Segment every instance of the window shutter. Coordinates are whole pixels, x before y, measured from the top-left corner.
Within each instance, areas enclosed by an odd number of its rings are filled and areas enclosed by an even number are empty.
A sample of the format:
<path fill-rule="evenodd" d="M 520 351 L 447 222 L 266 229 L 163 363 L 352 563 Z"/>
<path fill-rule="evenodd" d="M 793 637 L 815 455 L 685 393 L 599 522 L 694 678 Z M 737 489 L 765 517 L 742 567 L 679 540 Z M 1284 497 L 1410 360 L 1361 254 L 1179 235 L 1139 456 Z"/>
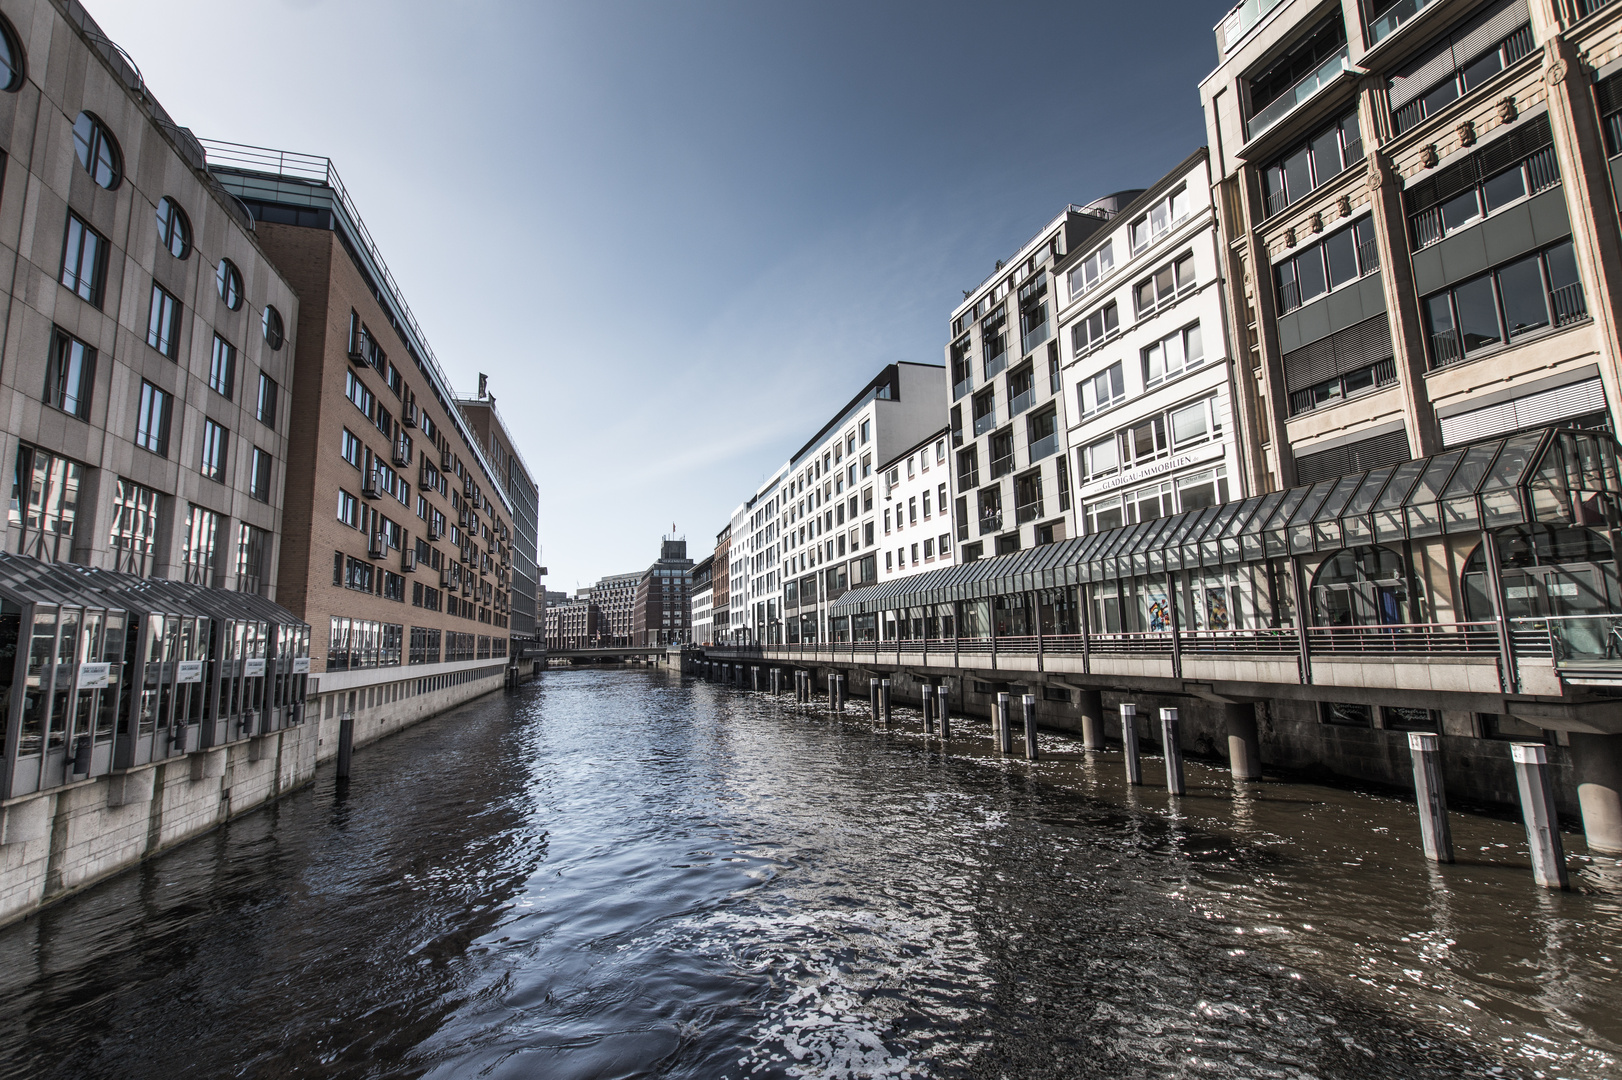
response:
<path fill-rule="evenodd" d="M 1286 388 L 1292 392 L 1303 389 L 1394 356 L 1387 314 L 1381 314 L 1287 354 L 1284 358 Z"/>
<path fill-rule="evenodd" d="M 1406 431 L 1397 431 L 1325 451 L 1300 456 L 1296 459 L 1297 485 L 1305 485 L 1332 478 L 1388 465 L 1393 465 L 1408 461 L 1411 457 Z"/>

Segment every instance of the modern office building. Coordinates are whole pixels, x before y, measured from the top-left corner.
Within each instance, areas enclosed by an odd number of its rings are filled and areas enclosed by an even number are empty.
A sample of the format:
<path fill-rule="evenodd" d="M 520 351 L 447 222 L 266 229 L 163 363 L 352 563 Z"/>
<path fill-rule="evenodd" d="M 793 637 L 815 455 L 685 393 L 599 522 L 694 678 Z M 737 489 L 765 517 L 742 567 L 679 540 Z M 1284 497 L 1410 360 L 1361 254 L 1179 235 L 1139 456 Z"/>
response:
<path fill-rule="evenodd" d="M 952 515 L 950 429 L 942 427 L 880 466 L 881 511 L 873 524 L 881 533 L 878 541 L 882 554 L 877 559 L 877 580 L 882 582 L 952 563 L 956 530 Z"/>
<path fill-rule="evenodd" d="M 698 644 L 709 644 L 716 641 L 712 608 L 714 597 L 715 580 L 713 572 L 714 556 L 710 555 L 695 563 L 688 575 L 688 586 L 691 614 L 691 642 Z"/>
<path fill-rule="evenodd" d="M 593 601 L 586 596 L 548 607 L 544 617 L 545 646 L 550 650 L 560 650 L 596 647 L 603 644 L 602 619 L 601 612 Z"/>
<path fill-rule="evenodd" d="M 311 670 L 318 673 L 324 712 L 353 712 L 362 729 L 427 715 L 501 685 L 509 647 L 514 530 L 505 472 L 486 456 L 486 444 L 458 406 L 449 381 L 329 159 L 206 141 L 211 173 L 253 216 L 257 239 L 300 296 L 291 405 L 291 438 L 302 450 L 289 464 L 279 596 L 314 629 Z"/>
<path fill-rule="evenodd" d="M 1597 3 L 1547 0 L 1360 4 L 1295 1 L 1240 5 L 1216 29 L 1221 64 L 1201 85 L 1227 242 L 1230 318 L 1244 353 L 1237 369 L 1255 491 L 1311 482 L 1545 424 L 1615 425 L 1618 344 L 1612 308 L 1622 264 L 1609 156 L 1622 151 L 1613 122 L 1622 105 L 1617 49 L 1618 9 Z"/>
<path fill-rule="evenodd" d="M 1075 246 L 1053 268 L 1071 458 L 1079 532 L 1090 533 L 1213 505 L 1247 493 L 1242 484 L 1222 286 L 1223 257 L 1206 155 L 1203 147 L 1126 205 L 1109 223 Z M 1068 509 L 1068 493 L 1061 492 L 1060 509 Z"/>
<path fill-rule="evenodd" d="M 962 304 L 952 312 L 946 357 L 949 374 L 950 427 L 954 453 L 954 515 L 960 531 L 956 557 L 964 562 L 1056 541 L 1076 534 L 1067 454 L 1063 454 L 1066 424 L 1061 388 L 1061 355 L 1056 331 L 1053 265 L 1108 222 L 1137 192 L 1124 192 L 1083 207 L 1071 205 L 1022 245 L 1009 262 L 999 261 L 993 274 L 967 293 Z"/>
<path fill-rule="evenodd" d="M 756 561 L 750 568 L 757 599 L 750 614 L 757 641 L 808 642 L 829 640 L 828 604 L 849 589 L 877 582 L 881 547 L 882 493 L 879 489 L 880 467 L 941 429 L 944 419 L 945 371 L 941 366 L 903 362 L 886 366 L 784 464 L 750 502 Z M 733 542 L 737 548 L 738 518 L 734 517 Z"/>
<path fill-rule="evenodd" d="M 686 540 L 668 536 L 662 539 L 660 558 L 639 576 L 634 594 L 631 641 L 638 645 L 671 645 L 691 640 L 689 592 L 689 577 L 694 563 L 686 557 Z"/>
<path fill-rule="evenodd" d="M 602 644 L 623 645 L 632 643 L 634 612 L 637 586 L 642 577 L 642 571 L 606 576 L 590 587 L 586 594 L 597 607 L 600 613 L 597 631 Z"/>
<path fill-rule="evenodd" d="M 456 399 L 457 406 L 479 440 L 512 509 L 512 542 L 509 546 L 511 599 L 510 624 L 513 657 L 520 660 L 532 654 L 539 645 L 538 622 L 539 598 L 544 569 L 539 566 L 538 513 L 538 487 L 495 403 L 495 397 L 489 391 L 486 375 L 480 373 L 477 397 Z"/>

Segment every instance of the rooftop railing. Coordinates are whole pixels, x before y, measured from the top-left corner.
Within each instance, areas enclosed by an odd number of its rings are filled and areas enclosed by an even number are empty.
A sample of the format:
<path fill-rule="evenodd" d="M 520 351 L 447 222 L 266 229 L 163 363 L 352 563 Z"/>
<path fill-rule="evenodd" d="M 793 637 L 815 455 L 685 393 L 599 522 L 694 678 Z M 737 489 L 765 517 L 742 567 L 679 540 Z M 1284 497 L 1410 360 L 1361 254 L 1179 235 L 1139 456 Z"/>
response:
<path fill-rule="evenodd" d="M 1284 0 L 1241 0 L 1223 19 L 1216 27 L 1221 37 L 1221 50 L 1225 54 L 1233 49 L 1263 17 L 1279 6 Z"/>

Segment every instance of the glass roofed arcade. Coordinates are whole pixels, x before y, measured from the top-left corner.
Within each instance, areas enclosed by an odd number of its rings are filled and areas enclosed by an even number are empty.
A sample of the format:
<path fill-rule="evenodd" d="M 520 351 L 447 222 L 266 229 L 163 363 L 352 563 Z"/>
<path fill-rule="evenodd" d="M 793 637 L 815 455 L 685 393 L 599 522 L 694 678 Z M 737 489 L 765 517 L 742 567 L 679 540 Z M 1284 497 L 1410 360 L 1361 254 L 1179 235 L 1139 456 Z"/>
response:
<path fill-rule="evenodd" d="M 0 674 L 7 708 L 1 721 L 0 796 L 13 797 L 267 733 L 301 722 L 309 664 L 309 627 L 284 609 L 256 594 L 227 591 L 0 553 Z"/>
<path fill-rule="evenodd" d="M 1248 654 L 1284 662 L 1290 681 L 1314 682 L 1314 659 L 1373 652 L 1390 656 L 1477 656 L 1496 665 L 1500 657 L 1552 660 L 1569 682 L 1622 680 L 1622 600 L 1617 561 L 1619 476 L 1616 444 L 1607 432 L 1547 428 L 1301 487 L 1235 501 L 848 592 L 831 605 L 824 650 L 893 643 L 897 650 L 1016 653 L 1080 657 L 1079 671 L 1105 656 L 1165 657 L 1164 675 L 1189 678 L 1189 657 Z M 1501 693 L 1534 692 L 1517 685 L 1512 663 L 1499 681 Z"/>

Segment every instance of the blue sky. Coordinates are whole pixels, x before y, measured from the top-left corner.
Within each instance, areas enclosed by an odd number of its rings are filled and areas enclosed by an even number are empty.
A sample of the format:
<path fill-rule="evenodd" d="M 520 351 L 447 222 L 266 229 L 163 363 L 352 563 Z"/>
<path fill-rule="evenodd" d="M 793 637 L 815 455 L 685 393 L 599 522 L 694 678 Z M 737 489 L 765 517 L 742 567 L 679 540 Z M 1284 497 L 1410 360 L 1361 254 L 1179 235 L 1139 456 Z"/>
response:
<path fill-rule="evenodd" d="M 673 522 L 693 553 L 707 551 L 734 506 L 881 367 L 898 359 L 940 364 L 951 307 L 1064 205 L 1154 181 L 1205 140 L 1196 84 L 1216 63 L 1212 28 L 1229 3 L 678 3 L 325 0 L 86 0 L 93 18 L 131 54 L 165 108 L 198 135 L 331 156 L 451 379 L 470 392 L 483 371 L 540 487 L 541 539 L 550 588 L 566 590 L 651 563 Z"/>

